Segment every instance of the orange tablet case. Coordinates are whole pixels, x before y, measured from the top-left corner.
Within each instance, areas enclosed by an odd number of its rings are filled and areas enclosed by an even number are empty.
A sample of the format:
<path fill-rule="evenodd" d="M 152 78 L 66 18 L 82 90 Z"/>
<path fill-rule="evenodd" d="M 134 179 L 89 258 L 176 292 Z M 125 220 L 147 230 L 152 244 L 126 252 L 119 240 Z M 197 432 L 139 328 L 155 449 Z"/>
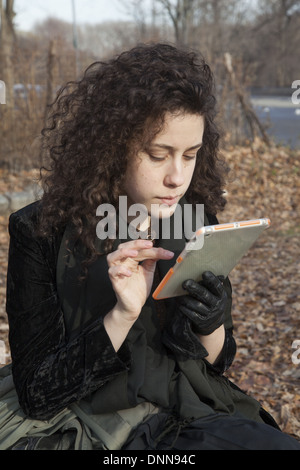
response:
<path fill-rule="evenodd" d="M 208 270 L 212 272 L 216 275 L 222 275 L 226 277 L 257 239 L 261 232 L 270 226 L 270 221 L 268 218 L 258 219 L 201 227 L 195 234 L 178 257 L 173 267 L 169 270 L 156 289 L 153 294 L 153 298 L 158 300 L 187 294 L 182 287 L 182 283 L 187 279 L 193 279 L 197 282 L 201 280 L 203 272 Z"/>

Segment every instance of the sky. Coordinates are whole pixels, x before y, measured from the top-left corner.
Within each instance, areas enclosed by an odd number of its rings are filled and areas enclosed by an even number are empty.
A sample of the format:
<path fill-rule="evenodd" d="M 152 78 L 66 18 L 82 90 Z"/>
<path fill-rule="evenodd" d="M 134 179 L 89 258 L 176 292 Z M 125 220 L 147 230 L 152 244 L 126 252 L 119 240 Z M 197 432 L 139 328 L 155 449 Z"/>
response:
<path fill-rule="evenodd" d="M 72 23 L 73 17 L 72 0 L 15 0 L 15 5 L 14 9 L 16 14 L 15 23 L 17 29 L 22 30 L 29 31 L 36 22 L 41 22 L 49 16 L 55 17 L 62 20 Z M 104 21 L 115 20 L 124 20 L 129 19 L 126 9 L 119 0 L 74 0 L 75 8 L 75 16 L 77 24 L 84 23 L 89 23 L 93 24 L 100 23 Z"/>

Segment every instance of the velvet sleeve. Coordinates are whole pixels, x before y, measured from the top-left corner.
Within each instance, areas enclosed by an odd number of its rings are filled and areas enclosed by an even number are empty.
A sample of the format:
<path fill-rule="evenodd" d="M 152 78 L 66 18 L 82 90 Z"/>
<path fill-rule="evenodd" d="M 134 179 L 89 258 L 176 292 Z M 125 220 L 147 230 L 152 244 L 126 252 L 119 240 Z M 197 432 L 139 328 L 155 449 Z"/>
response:
<path fill-rule="evenodd" d="M 99 319 L 83 331 L 75 338 L 69 342 L 66 338 L 64 320 L 56 289 L 55 266 L 57 252 L 57 240 L 40 239 L 34 235 L 32 221 L 26 211 L 22 210 L 10 216 L 9 226 L 10 240 L 7 279 L 7 297 L 6 306 L 10 330 L 9 337 L 11 352 L 13 377 L 20 404 L 26 414 L 37 419 L 49 419 L 72 402 L 77 401 L 91 393 L 118 374 L 129 370 L 130 356 L 126 343 L 116 353 L 106 332 L 99 311 Z"/>

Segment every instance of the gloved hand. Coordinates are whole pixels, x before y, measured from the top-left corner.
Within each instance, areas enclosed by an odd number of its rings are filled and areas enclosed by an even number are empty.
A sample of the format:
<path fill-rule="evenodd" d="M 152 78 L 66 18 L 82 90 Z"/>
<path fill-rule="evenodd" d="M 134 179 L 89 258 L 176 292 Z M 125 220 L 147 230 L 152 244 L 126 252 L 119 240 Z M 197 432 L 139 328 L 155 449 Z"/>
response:
<path fill-rule="evenodd" d="M 207 271 L 203 274 L 201 284 L 191 280 L 187 280 L 183 284 L 189 295 L 178 297 L 176 299 L 176 306 L 170 320 L 164 329 L 163 334 L 163 341 L 166 346 L 174 352 L 182 356 L 197 359 L 203 359 L 209 354 L 198 338 L 197 334 L 208 335 L 223 324 L 227 300 L 227 295 L 221 279 L 217 277 L 212 273 Z"/>
<path fill-rule="evenodd" d="M 181 357 L 195 359 L 204 359 L 209 354 L 200 341 L 197 335 L 192 331 L 191 322 L 188 317 L 181 313 L 178 308 L 177 303 L 175 308 L 168 323 L 165 326 L 162 333 L 162 339 L 165 346 L 178 356 Z"/>
<path fill-rule="evenodd" d="M 183 288 L 187 291 L 189 295 L 178 298 L 178 308 L 181 313 L 188 317 L 191 322 L 192 330 L 196 333 L 202 335 L 209 335 L 224 323 L 224 317 L 227 300 L 227 295 L 222 283 L 224 279 L 222 276 L 218 277 L 209 271 L 205 271 L 202 276 L 202 280 L 199 284 L 193 280 L 186 280 L 183 284 Z"/>

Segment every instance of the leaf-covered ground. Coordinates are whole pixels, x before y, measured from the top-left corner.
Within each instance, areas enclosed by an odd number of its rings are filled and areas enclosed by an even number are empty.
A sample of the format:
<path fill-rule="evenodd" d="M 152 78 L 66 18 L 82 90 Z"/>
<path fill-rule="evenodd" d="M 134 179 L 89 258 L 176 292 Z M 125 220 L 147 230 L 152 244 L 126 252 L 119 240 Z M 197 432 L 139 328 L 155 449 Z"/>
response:
<path fill-rule="evenodd" d="M 233 288 L 233 315 L 235 327 L 235 336 L 238 348 L 235 360 L 227 376 L 244 390 L 259 400 L 274 417 L 284 431 L 300 440 L 300 231 L 300 152 L 278 147 L 268 149 L 260 141 L 256 141 L 252 147 L 238 147 L 228 148 L 223 152 L 231 169 L 227 190 L 228 203 L 224 212 L 219 215 L 219 222 L 225 222 L 264 217 L 271 218 L 271 226 L 258 240 L 230 275 Z M 7 217 L 0 215 L 0 339 L 4 340 L 8 351 L 7 335 L 8 331 L 5 309 L 5 290 L 8 242 L 7 225 Z M 9 189 L 21 190 L 32 176 L 28 172 L 21 175 L 1 174 L 0 194 Z"/>
<path fill-rule="evenodd" d="M 271 218 L 271 227 L 263 233 L 248 253 L 230 275 L 233 288 L 233 314 L 238 352 L 228 376 L 243 389 L 260 401 L 274 417 L 284 431 L 300 439 L 300 250 L 300 151 L 290 151 L 284 148 L 273 148 L 269 150 L 257 140 L 251 152 L 250 148 L 231 148 L 224 153 L 232 171 L 228 185 L 228 203 L 224 212 L 219 216 L 220 222 L 266 217 Z M 299 341 L 297 350 L 294 341 Z"/>

